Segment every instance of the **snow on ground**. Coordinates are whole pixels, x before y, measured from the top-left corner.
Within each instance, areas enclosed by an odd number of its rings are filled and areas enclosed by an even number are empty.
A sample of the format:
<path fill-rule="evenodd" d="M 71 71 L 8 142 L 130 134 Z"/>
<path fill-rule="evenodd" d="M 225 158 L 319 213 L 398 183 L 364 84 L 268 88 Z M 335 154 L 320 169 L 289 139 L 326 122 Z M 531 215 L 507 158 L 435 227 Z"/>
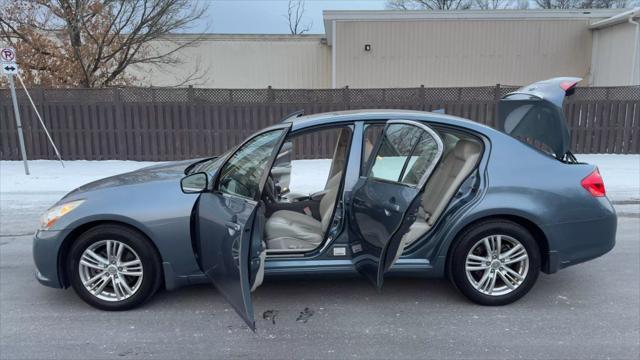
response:
<path fill-rule="evenodd" d="M 25 176 L 22 161 L 0 161 L 0 192 L 5 198 L 8 193 L 64 193 L 84 184 L 98 179 L 134 170 L 156 163 L 150 162 L 124 161 L 111 160 L 103 161 L 65 161 L 65 168 L 61 167 L 59 162 L 50 160 L 29 161 L 31 175 Z M 625 155 L 594 154 L 590 155 L 576 155 L 579 160 L 597 165 L 604 179 L 608 194 L 614 200 L 640 200 L 640 155 Z M 311 193 L 322 190 L 327 180 L 330 164 L 328 158 L 318 160 L 301 160 L 293 161 L 290 188 L 291 192 L 306 193 Z"/>
<path fill-rule="evenodd" d="M 322 191 L 325 187 L 330 169 L 331 163 L 331 159 L 315 159 L 313 160 L 293 160 L 292 163 L 291 178 L 289 188 L 291 193 L 311 194 L 315 192 Z"/>
<path fill-rule="evenodd" d="M 67 192 L 87 183 L 96 180 L 114 175 L 132 171 L 147 166 L 157 164 L 153 162 L 123 161 L 116 160 L 94 161 L 64 161 L 65 167 L 61 166 L 60 162 L 49 160 L 34 160 L 29 162 L 30 176 L 25 175 L 23 161 L 0 161 L 0 193 L 12 193 L 17 192 L 21 193 L 44 192 Z"/>
<path fill-rule="evenodd" d="M 640 155 L 591 154 L 575 155 L 579 161 L 597 165 L 605 184 L 605 188 L 610 199 L 617 201 L 640 200 Z"/>

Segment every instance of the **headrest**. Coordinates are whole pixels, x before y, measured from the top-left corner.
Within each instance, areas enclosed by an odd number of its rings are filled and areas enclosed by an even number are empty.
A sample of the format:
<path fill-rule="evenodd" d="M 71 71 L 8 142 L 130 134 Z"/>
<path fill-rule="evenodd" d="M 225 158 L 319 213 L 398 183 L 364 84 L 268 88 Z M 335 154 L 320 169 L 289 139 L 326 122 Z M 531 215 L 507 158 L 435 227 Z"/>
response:
<path fill-rule="evenodd" d="M 453 151 L 455 156 L 459 158 L 463 158 L 465 159 L 480 152 L 480 146 L 477 142 L 468 140 L 460 139 L 456 144 Z"/>

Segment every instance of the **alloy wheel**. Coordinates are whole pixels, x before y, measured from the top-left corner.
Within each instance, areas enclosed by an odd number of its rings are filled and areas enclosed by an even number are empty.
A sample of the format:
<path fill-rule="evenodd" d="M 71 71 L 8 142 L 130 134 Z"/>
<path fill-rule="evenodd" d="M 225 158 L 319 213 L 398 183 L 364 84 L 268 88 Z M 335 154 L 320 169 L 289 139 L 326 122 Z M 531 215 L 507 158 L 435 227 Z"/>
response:
<path fill-rule="evenodd" d="M 139 289 L 143 279 L 143 266 L 140 257 L 131 247 L 122 242 L 115 240 L 101 240 L 90 245 L 82 254 L 79 262 L 78 269 L 81 281 L 87 291 L 99 299 L 112 302 L 125 300 L 134 295 Z"/>
<path fill-rule="evenodd" d="M 495 296 L 501 296 L 511 293 L 523 283 L 529 271 L 529 257 L 526 249 L 521 242 L 513 237 L 505 235 L 489 235 L 477 241 L 468 253 L 465 262 L 465 270 L 467 278 L 473 287 L 478 291 L 486 295 Z"/>

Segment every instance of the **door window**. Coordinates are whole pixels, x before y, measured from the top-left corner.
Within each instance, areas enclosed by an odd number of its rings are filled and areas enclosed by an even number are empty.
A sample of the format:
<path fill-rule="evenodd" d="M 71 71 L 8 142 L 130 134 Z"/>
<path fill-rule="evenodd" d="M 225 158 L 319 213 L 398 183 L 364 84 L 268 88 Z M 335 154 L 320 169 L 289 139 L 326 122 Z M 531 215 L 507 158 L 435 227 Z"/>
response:
<path fill-rule="evenodd" d="M 408 164 L 404 172 L 401 182 L 407 184 L 418 185 L 420 180 L 434 162 L 438 154 L 439 149 L 438 144 L 434 138 L 428 133 L 424 132 L 417 143 L 408 162 Z"/>
<path fill-rule="evenodd" d="M 423 176 L 434 162 L 438 154 L 439 149 L 437 141 L 431 134 L 424 130 L 413 125 L 400 123 L 396 123 L 390 125 L 385 129 L 380 146 L 373 161 L 369 174 L 370 177 L 390 181 L 398 182 L 410 185 L 417 185 Z"/>
<path fill-rule="evenodd" d="M 371 155 L 377 143 L 382 136 L 385 126 L 385 124 L 366 124 L 364 130 L 362 149 L 362 156 L 361 169 L 360 173 L 362 176 L 366 175 Z"/>
<path fill-rule="evenodd" d="M 273 150 L 277 146 L 284 129 L 279 129 L 258 135 L 246 143 L 231 156 L 221 171 L 218 183 L 218 190 L 224 193 L 241 196 L 251 199 L 256 199 L 260 191 L 260 183 L 262 176 L 271 157 Z"/>

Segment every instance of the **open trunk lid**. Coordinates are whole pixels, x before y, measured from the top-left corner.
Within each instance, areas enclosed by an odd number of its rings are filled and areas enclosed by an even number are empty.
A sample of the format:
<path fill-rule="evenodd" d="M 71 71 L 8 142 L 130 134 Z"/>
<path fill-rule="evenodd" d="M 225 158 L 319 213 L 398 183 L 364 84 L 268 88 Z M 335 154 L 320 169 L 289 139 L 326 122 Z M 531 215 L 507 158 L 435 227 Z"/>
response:
<path fill-rule="evenodd" d="M 570 137 L 562 106 L 565 97 L 573 94 L 576 84 L 583 79 L 574 77 L 560 77 L 542 81 L 526 86 L 506 95 L 500 100 L 498 110 L 498 125 L 500 130 L 512 136 L 528 142 L 532 141 L 555 156 L 559 160 L 563 161 L 574 158 L 570 152 Z"/>

